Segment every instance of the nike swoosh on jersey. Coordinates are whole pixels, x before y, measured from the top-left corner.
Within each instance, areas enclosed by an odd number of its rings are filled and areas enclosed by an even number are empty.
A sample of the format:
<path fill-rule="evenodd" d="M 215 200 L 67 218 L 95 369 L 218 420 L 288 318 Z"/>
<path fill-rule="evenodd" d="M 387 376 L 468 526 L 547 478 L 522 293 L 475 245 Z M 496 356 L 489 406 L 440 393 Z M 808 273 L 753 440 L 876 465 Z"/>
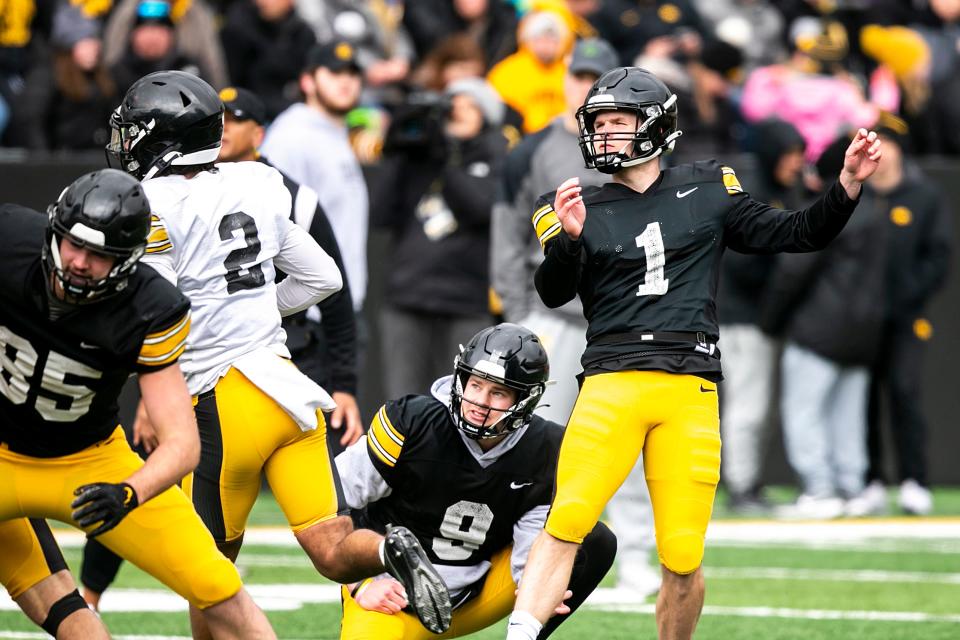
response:
<path fill-rule="evenodd" d="M 680 192 L 679 189 L 676 193 L 676 196 L 679 200 L 679 198 L 683 198 L 697 190 L 700 187 L 696 187 L 684 192 Z"/>
<path fill-rule="evenodd" d="M 534 484 L 531 482 L 521 483 L 511 482 L 510 484 L 510 488 L 513 489 L 517 489 L 521 488 L 525 486 L 528 486 Z"/>
<path fill-rule="evenodd" d="M 700 387 L 700 391 L 703 392 L 716 392 L 716 390 L 715 389 L 705 388 L 701 383 Z"/>
<path fill-rule="evenodd" d="M 100 348 L 97 344 L 92 344 L 81 341 L 80 343 L 80 347 L 84 349 L 98 349 Z"/>

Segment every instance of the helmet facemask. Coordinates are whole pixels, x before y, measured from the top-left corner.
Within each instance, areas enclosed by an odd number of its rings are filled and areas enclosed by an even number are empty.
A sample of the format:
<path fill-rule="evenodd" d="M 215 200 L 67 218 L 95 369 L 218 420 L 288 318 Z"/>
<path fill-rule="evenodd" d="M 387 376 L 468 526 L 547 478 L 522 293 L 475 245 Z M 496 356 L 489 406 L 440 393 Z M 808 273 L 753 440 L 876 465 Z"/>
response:
<path fill-rule="evenodd" d="M 59 284 L 64 295 L 63 301 L 72 304 L 87 304 L 105 299 L 121 291 L 126 288 L 129 276 L 135 272 L 138 261 L 145 251 L 145 245 L 133 249 L 115 248 L 103 244 L 91 237 L 99 232 L 79 224 L 68 230 L 57 218 L 57 204 L 51 204 L 47 210 L 49 222 L 42 251 L 42 264 L 48 287 L 55 293 L 55 282 Z M 68 238 L 73 244 L 90 250 L 98 254 L 114 258 L 114 263 L 107 275 L 100 279 L 79 283 L 69 278 L 62 261 L 60 246 L 64 238 Z"/>
<path fill-rule="evenodd" d="M 466 435 L 475 440 L 482 440 L 496 438 L 514 431 L 526 425 L 529 421 L 544 391 L 545 384 L 524 385 L 511 382 L 504 377 L 503 368 L 487 360 L 480 361 L 477 367 L 470 367 L 463 362 L 462 356 L 458 355 L 455 360 L 455 371 L 451 387 L 451 414 L 458 428 Z M 471 376 L 482 378 L 511 389 L 516 395 L 516 402 L 506 409 L 497 409 L 464 398 L 464 392 Z M 486 411 L 487 416 L 494 411 L 502 411 L 501 417 L 493 424 L 486 424 L 486 416 L 481 426 L 471 423 L 464 415 L 463 403 L 467 403 Z"/>
<path fill-rule="evenodd" d="M 683 133 L 676 129 L 677 123 L 676 94 L 671 94 L 663 104 L 656 102 L 639 103 L 617 102 L 609 95 L 600 94 L 591 97 L 576 113 L 579 130 L 579 144 L 586 167 L 596 169 L 602 173 L 613 174 L 621 169 L 645 163 L 674 148 L 675 140 Z M 604 111 L 621 111 L 636 115 L 637 124 L 633 132 L 596 133 L 595 128 L 596 117 Z M 613 141 L 619 144 L 619 149 L 612 153 L 599 153 L 596 146 L 605 141 Z"/>

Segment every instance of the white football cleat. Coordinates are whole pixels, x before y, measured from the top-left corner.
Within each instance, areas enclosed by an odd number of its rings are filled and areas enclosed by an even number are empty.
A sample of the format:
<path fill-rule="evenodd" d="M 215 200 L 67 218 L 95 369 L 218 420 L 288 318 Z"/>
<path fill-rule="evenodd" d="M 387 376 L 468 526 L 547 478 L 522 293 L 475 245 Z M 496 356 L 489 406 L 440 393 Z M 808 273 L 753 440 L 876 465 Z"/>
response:
<path fill-rule="evenodd" d="M 932 494 L 929 489 L 921 485 L 911 478 L 901 483 L 899 495 L 899 505 L 904 512 L 914 515 L 927 515 L 931 513 L 933 509 L 933 505 Z"/>

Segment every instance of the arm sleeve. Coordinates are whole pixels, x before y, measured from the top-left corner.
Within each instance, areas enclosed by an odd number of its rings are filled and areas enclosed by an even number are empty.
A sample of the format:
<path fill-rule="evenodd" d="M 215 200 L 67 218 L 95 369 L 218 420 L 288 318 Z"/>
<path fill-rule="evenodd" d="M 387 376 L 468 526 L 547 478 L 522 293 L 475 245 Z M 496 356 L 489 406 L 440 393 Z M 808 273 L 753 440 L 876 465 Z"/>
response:
<path fill-rule="evenodd" d="M 367 451 L 370 462 L 387 482 L 395 485 L 397 463 L 403 451 L 407 435 L 403 418 L 405 403 L 405 399 L 391 401 L 381 407 L 373 419 L 365 439 L 367 444 Z"/>
<path fill-rule="evenodd" d="M 582 259 L 583 249 L 581 241 L 574 241 L 564 232 L 550 201 L 554 200 L 552 193 L 538 199 L 532 221 L 538 238 L 545 252 L 545 258 L 536 271 L 534 279 L 536 289 L 545 305 L 550 308 L 557 308 L 575 298 L 582 271 Z"/>
<path fill-rule="evenodd" d="M 851 216 L 858 202 L 849 198 L 841 185 L 837 181 L 827 189 L 822 196 L 805 209 L 799 211 L 778 209 L 757 201 L 740 191 L 738 182 L 736 192 L 729 186 L 728 168 L 724 167 L 724 179 L 728 192 L 736 199 L 725 220 L 725 242 L 731 249 L 744 253 L 810 252 L 825 248 L 841 231 Z"/>
<path fill-rule="evenodd" d="M 532 545 L 536 538 L 544 527 L 549 510 L 549 505 L 538 505 L 527 512 L 520 518 L 514 526 L 513 541 L 513 547 L 511 557 L 511 569 L 515 583 L 519 584 Z"/>
<path fill-rule="evenodd" d="M 173 242 L 163 221 L 157 214 L 151 214 L 151 226 L 144 255 L 141 260 L 152 267 L 170 283 L 177 285 L 178 280 Z"/>
<path fill-rule="evenodd" d="M 346 449 L 335 458 L 335 462 L 340 478 L 346 504 L 352 509 L 359 509 L 388 495 L 392 492 L 391 488 L 372 462 L 367 452 L 369 434 L 365 436 Z"/>
<path fill-rule="evenodd" d="M 186 305 L 180 305 L 171 312 L 153 323 L 143 341 L 137 358 L 136 369 L 139 373 L 148 373 L 162 369 L 176 362 L 184 352 L 187 338 L 190 328 L 190 316 L 188 302 Z"/>
<path fill-rule="evenodd" d="M 354 313 L 348 280 L 341 253 L 330 223 L 321 206 L 317 203 L 310 227 L 310 234 L 324 251 L 331 257 L 343 276 L 343 285 L 340 291 L 331 295 L 319 303 L 321 318 L 320 327 L 325 339 L 331 379 L 330 391 L 340 391 L 356 395 L 358 385 L 356 365 L 356 317 Z"/>
<path fill-rule="evenodd" d="M 286 316 L 302 311 L 339 290 L 342 286 L 342 276 L 334 261 L 316 242 L 306 231 L 287 219 L 283 219 L 285 231 L 279 253 L 275 259 L 275 265 L 289 276 L 277 285 L 277 300 L 281 315 Z"/>

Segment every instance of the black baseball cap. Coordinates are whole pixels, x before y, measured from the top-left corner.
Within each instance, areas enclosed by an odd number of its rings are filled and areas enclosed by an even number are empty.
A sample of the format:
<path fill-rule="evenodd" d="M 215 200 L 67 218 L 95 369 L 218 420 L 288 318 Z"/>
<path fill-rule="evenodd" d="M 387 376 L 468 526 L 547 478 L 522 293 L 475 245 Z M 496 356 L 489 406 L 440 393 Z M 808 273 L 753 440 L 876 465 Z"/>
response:
<path fill-rule="evenodd" d="M 362 72 L 362 67 L 356 57 L 357 52 L 355 47 L 347 41 L 341 40 L 337 40 L 314 46 L 307 55 L 306 70 L 311 71 L 319 67 L 324 67 L 336 72 L 349 69 L 358 73 Z"/>
<path fill-rule="evenodd" d="M 570 74 L 591 73 L 600 76 L 619 65 L 619 58 L 613 47 L 605 40 L 598 38 L 589 38 L 578 41 L 574 48 L 568 69 Z"/>
<path fill-rule="evenodd" d="M 238 87 L 226 87 L 219 92 L 219 96 L 224 105 L 225 111 L 238 120 L 252 120 L 260 125 L 266 124 L 266 108 L 262 100 L 254 92 Z"/>

